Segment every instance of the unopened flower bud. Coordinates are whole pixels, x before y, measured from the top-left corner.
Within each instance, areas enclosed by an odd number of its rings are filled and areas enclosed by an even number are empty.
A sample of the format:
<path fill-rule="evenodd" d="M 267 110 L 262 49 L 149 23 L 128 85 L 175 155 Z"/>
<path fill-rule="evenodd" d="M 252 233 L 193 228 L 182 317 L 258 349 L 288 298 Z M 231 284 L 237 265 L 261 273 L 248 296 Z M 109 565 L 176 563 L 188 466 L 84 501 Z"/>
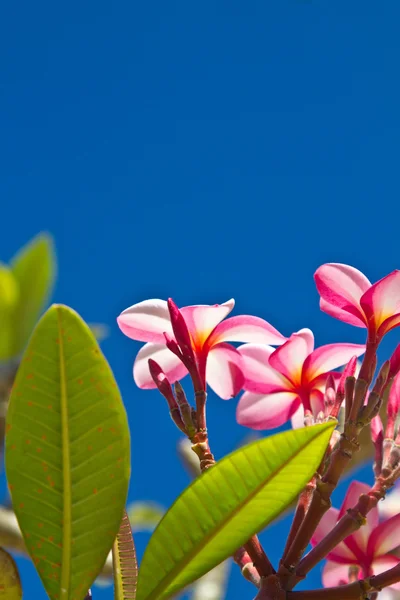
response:
<path fill-rule="evenodd" d="M 389 397 L 388 401 L 387 410 L 388 417 L 386 430 L 385 434 L 387 438 L 393 439 L 395 435 L 395 426 L 396 420 L 400 410 L 400 373 L 398 373 L 394 379 L 389 393 Z"/>
<path fill-rule="evenodd" d="M 152 359 L 148 359 L 149 370 L 152 378 L 157 388 L 167 401 L 169 408 L 171 418 L 179 429 L 186 434 L 186 429 L 181 416 L 179 408 L 173 393 L 172 388 L 165 374 L 158 363 Z"/>
<path fill-rule="evenodd" d="M 170 316 L 172 328 L 174 333 L 175 338 L 181 350 L 182 354 L 185 358 L 190 359 L 193 363 L 195 362 L 193 349 L 192 346 L 192 342 L 188 328 L 184 318 L 180 310 L 170 297 L 168 300 L 168 308 Z"/>
<path fill-rule="evenodd" d="M 180 409 L 182 419 L 186 427 L 188 437 L 191 439 L 196 431 L 192 416 L 192 408 L 188 402 L 184 391 L 180 383 L 177 381 L 174 385 L 176 399 Z"/>
<path fill-rule="evenodd" d="M 390 359 L 390 369 L 388 379 L 393 379 L 400 371 L 400 344 L 399 344 L 394 351 Z"/>
<path fill-rule="evenodd" d="M 182 359 L 182 354 L 180 349 L 177 343 L 174 338 L 173 338 L 166 332 L 163 333 L 165 339 L 167 348 L 174 354 L 179 358 Z"/>
<path fill-rule="evenodd" d="M 326 381 L 324 397 L 325 412 L 326 416 L 329 416 L 334 405 L 336 400 L 335 381 L 333 375 L 329 374 Z"/>
<path fill-rule="evenodd" d="M 357 356 L 353 356 L 346 365 L 344 369 L 338 385 L 337 392 L 339 394 L 344 398 L 345 392 L 345 382 L 348 377 L 354 377 L 356 371 L 357 363 Z"/>

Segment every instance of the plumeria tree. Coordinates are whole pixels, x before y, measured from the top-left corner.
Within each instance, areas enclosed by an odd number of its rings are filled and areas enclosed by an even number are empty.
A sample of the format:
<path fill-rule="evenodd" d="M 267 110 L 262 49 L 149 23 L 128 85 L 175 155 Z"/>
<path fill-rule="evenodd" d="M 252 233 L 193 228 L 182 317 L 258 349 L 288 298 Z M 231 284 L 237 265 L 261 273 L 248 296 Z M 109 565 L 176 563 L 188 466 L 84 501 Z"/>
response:
<path fill-rule="evenodd" d="M 159 600 L 171 598 L 192 586 L 192 600 L 222 600 L 217 583 L 225 579 L 230 556 L 250 583 L 248 597 L 260 600 L 333 600 L 392 599 L 400 598 L 400 504 L 396 482 L 400 477 L 400 346 L 378 367 L 377 350 L 384 335 L 400 324 L 400 271 L 396 271 L 372 285 L 362 273 L 347 265 L 325 264 L 315 274 L 321 309 L 339 320 L 366 329 L 366 344 L 330 344 L 315 348 L 312 330 L 303 328 L 287 337 L 262 318 L 247 315 L 231 316 L 234 300 L 218 305 L 196 305 L 179 308 L 173 300 L 147 300 L 125 309 L 116 320 L 124 335 L 146 344 L 140 349 L 133 366 L 133 378 L 139 389 L 158 389 L 166 401 L 172 421 L 187 440 L 184 453 L 194 479 L 162 517 L 154 531 L 138 568 L 132 533 L 138 513 L 155 524 L 161 514 L 146 506 L 128 514 L 125 508 L 130 471 L 129 432 L 124 406 L 115 380 L 91 330 L 73 310 L 62 305 L 52 305 L 34 326 L 50 284 L 43 285 L 31 311 L 22 311 L 23 286 L 13 265 L 0 271 L 0 321 L 8 337 L 3 339 L 3 394 L 6 471 L 20 545 L 34 563 L 51 600 L 85 600 L 99 574 L 113 574 L 115 600 Z M 231 400 L 239 423 L 253 430 L 271 430 L 290 421 L 291 427 L 285 432 L 266 436 L 242 446 L 216 463 L 209 440 L 206 409 L 208 385 L 222 400 Z M 368 438 L 374 446 L 374 485 L 351 482 L 341 509 L 332 508 L 331 495 Z M 295 512 L 279 564 L 273 564 L 257 536 L 272 520 L 293 506 Z M 0 591 L 18 600 L 22 593 L 15 562 L 5 548 L 0 550 Z M 320 561 L 325 561 L 322 589 L 299 591 L 295 588 Z M 24 251 L 25 274 L 19 275 L 22 282 L 32 279 L 32 247 Z M 11 535 L 0 539 L 9 550 Z M 184 389 L 180 381 L 186 377 L 189 384 Z"/>

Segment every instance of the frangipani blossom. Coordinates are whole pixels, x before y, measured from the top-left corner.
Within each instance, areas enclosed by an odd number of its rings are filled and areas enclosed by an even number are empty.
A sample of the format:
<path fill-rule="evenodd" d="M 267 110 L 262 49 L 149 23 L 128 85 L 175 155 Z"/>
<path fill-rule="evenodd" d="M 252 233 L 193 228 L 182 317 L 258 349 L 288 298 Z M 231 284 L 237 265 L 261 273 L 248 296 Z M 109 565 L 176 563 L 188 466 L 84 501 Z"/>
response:
<path fill-rule="evenodd" d="M 397 565 L 400 560 L 393 554 L 393 550 L 399 545 L 400 533 L 400 513 L 380 523 L 378 509 L 376 506 L 368 514 L 366 518 L 366 524 L 339 544 L 327 557 L 328 561 L 323 571 L 322 578 L 325 587 L 333 587 L 348 582 L 349 567 L 356 566 L 360 567 L 359 577 L 360 579 L 381 573 Z M 347 510 L 355 506 L 361 494 L 366 494 L 370 488 L 365 484 L 353 480 L 349 488 L 340 511 L 332 508 L 325 514 L 316 530 L 311 542 L 314 546 L 325 537 L 333 528 L 338 520 L 345 514 Z M 391 592 L 400 589 L 400 582 L 390 587 L 384 596 L 383 591 L 379 593 L 379 598 L 383 597 L 388 599 L 392 597 Z"/>
<path fill-rule="evenodd" d="M 320 303 L 321 310 L 334 317 L 347 323 L 360 327 L 367 327 L 371 341 L 379 341 L 388 331 L 400 325 L 400 271 L 396 270 L 377 282 L 373 284 L 358 270 L 350 266 L 337 263 L 327 263 L 318 268 L 314 276 L 318 292 L 321 296 Z"/>
<path fill-rule="evenodd" d="M 236 395 L 243 387 L 242 357 L 235 347 L 226 342 L 252 342 L 279 345 L 287 339 L 267 322 L 261 318 L 245 315 L 232 317 L 223 321 L 234 308 L 234 299 L 219 305 L 197 305 L 184 307 L 180 310 L 189 331 L 193 350 L 198 361 L 206 372 L 206 380 L 211 387 L 222 399 L 228 399 Z M 136 384 L 143 389 L 150 389 L 156 387 L 149 371 L 148 362 L 150 358 L 158 363 L 171 383 L 181 379 L 187 374 L 187 370 L 178 357 L 167 348 L 165 334 L 174 340 L 174 338 L 167 301 L 156 299 L 140 302 L 123 311 L 116 321 L 123 333 L 134 340 L 147 342 L 140 350 L 135 360 L 133 372 Z"/>
<path fill-rule="evenodd" d="M 384 501 L 378 504 L 379 509 L 379 513 L 381 517 L 386 518 L 394 516 L 400 513 L 400 482 L 398 482 L 392 490 L 388 492 Z M 400 547 L 400 538 L 397 545 Z"/>
<path fill-rule="evenodd" d="M 359 356 L 365 352 L 365 346 L 353 344 L 331 344 L 314 349 L 314 335 L 309 329 L 303 329 L 290 337 L 280 348 L 276 349 L 258 344 L 247 344 L 239 347 L 238 351 L 242 355 L 245 378 L 244 391 L 237 408 L 237 420 L 239 424 L 255 429 L 268 429 L 277 427 L 291 419 L 293 427 L 303 427 L 305 411 L 311 411 L 315 416 L 324 409 L 324 390 L 327 378 L 330 372 L 337 381 L 342 374 L 331 371 L 347 363 L 354 356 Z"/>

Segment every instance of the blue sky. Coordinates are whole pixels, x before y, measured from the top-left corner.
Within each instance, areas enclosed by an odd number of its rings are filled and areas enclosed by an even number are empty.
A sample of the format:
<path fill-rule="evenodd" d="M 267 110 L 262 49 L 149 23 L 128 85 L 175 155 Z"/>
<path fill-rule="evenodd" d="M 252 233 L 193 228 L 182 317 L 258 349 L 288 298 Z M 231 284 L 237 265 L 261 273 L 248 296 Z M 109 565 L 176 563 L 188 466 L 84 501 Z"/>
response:
<path fill-rule="evenodd" d="M 54 300 L 71 305 L 87 320 L 106 322 L 112 331 L 103 347 L 118 379 L 128 411 L 132 434 L 132 478 L 130 499 L 153 499 L 168 506 L 189 481 L 176 460 L 175 446 L 178 436 L 157 393 L 137 391 L 131 377 L 131 366 L 139 345 L 123 337 L 114 321 L 120 310 L 144 298 L 172 296 L 179 305 L 222 302 L 233 296 L 237 303 L 236 314 L 257 314 L 287 334 L 306 326 L 313 330 L 318 344 L 340 341 L 363 342 L 363 332 L 320 314 L 312 276 L 317 266 L 326 261 L 345 262 L 361 268 L 374 281 L 398 266 L 400 88 L 398 75 L 400 55 L 399 2 L 305 0 L 192 2 L 48 2 L 5 4 L 0 25 L 1 218 L 0 255 L 5 261 L 29 238 L 44 228 L 55 236 L 60 271 Z M 239 441 L 246 431 L 235 424 L 235 401 L 223 402 L 211 394 L 209 405 L 210 438 L 217 457 L 223 455 Z M 272 561 L 277 561 L 288 523 L 285 519 L 262 536 Z M 45 598 L 33 570 L 25 560 L 21 564 L 27 598 Z M 251 586 L 234 573 L 228 599 L 252 598 Z M 386 340 L 382 351 L 389 351 L 400 337 L 397 331 Z M 111 598 L 110 591 L 98 591 L 96 598 Z M 138 546 L 141 553 L 147 538 L 138 535 Z M 318 570 L 308 585 L 319 586 Z"/>

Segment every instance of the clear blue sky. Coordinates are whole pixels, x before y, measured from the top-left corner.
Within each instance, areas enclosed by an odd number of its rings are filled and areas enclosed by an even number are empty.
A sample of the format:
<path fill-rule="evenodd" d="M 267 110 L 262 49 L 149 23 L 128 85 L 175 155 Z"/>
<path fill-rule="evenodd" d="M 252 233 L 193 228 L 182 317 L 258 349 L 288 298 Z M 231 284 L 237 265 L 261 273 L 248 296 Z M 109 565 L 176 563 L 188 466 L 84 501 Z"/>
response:
<path fill-rule="evenodd" d="M 0 174 L 1 216 L 0 255 L 4 261 L 31 236 L 45 228 L 56 237 L 60 272 L 54 300 L 71 305 L 87 320 L 109 323 L 112 335 L 102 346 L 117 376 L 129 414 L 132 434 L 132 478 L 130 499 L 152 499 L 168 505 L 189 481 L 175 460 L 175 446 L 178 436 L 157 393 L 137 391 L 131 378 L 131 366 L 139 345 L 123 337 L 114 321 L 120 310 L 144 298 L 173 296 L 179 305 L 222 302 L 233 296 L 237 302 L 236 314 L 249 313 L 264 317 L 287 335 L 306 325 L 315 331 L 317 344 L 339 341 L 363 342 L 363 332 L 320 314 L 312 277 L 317 266 L 325 261 L 347 262 L 363 270 L 373 281 L 399 266 L 399 213 L 400 57 L 400 2 L 306 0 L 190 2 L 186 1 L 150 2 L 5 2 L 0 23 Z M 246 431 L 235 424 L 235 401 L 223 402 L 211 394 L 209 404 L 211 441 L 217 457 L 230 450 Z M 284 542 L 287 520 L 268 530 L 262 539 L 275 563 Z M 24 560 L 21 565 L 27 598 L 45 598 L 32 567 Z M 252 598 L 253 588 L 235 572 L 228 599 Z M 389 350 L 399 338 L 398 329 L 385 343 Z M 111 592 L 95 591 L 98 600 L 109 598 Z M 147 539 L 143 534 L 137 540 L 140 553 Z M 318 571 L 309 583 L 318 586 Z M 338 504 L 344 488 L 335 496 Z"/>

